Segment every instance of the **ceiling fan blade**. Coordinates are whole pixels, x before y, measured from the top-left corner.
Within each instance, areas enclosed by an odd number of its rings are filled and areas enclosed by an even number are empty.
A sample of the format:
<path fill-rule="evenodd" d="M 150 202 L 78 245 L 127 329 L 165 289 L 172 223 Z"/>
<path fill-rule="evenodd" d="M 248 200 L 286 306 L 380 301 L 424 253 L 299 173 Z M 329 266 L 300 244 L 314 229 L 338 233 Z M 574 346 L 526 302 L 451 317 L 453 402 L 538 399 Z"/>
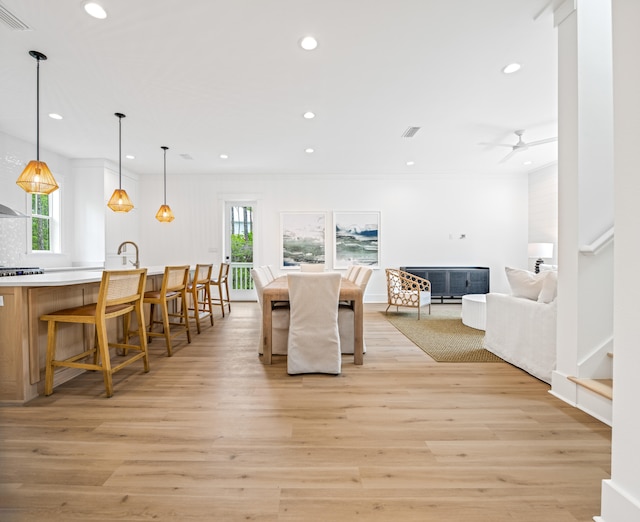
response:
<path fill-rule="evenodd" d="M 549 143 L 557 141 L 559 139 L 556 137 L 551 137 L 553 138 L 549 138 L 527 143 L 528 146 L 532 146 L 539 145 L 547 143 Z"/>
<path fill-rule="evenodd" d="M 514 149 L 501 160 L 500 159 L 499 164 L 503 163 L 507 161 L 521 149 Z"/>
<path fill-rule="evenodd" d="M 514 145 L 499 143 L 495 143 L 481 142 L 477 144 L 479 145 L 488 146 L 496 146 L 512 148 L 513 146 Z"/>

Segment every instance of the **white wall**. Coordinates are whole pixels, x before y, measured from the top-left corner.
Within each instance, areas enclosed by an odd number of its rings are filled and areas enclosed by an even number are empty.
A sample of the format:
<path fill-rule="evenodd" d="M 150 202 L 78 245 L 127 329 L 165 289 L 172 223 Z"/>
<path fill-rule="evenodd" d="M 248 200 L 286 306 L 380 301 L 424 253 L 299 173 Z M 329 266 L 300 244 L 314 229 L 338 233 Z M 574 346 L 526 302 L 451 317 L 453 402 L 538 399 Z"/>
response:
<path fill-rule="evenodd" d="M 255 263 L 280 265 L 280 213 L 284 211 L 321 211 L 327 213 L 327 224 L 331 227 L 333 211 L 381 211 L 380 268 L 407 265 L 470 265 L 491 267 L 491 291 L 507 291 L 504 265 L 527 267 L 528 188 L 526 175 L 477 176 L 473 175 L 425 175 L 377 177 L 316 177 L 239 175 L 232 178 L 217 176 L 184 176 L 176 173 L 167 177 L 167 201 L 177 218 L 170 224 L 158 223 L 154 216 L 163 199 L 161 175 L 149 175 L 140 177 L 142 198 L 139 208 L 141 232 L 141 261 L 148 265 L 208 262 L 219 263 L 222 258 L 222 220 L 225 200 L 257 201 Z M 386 301 L 384 270 L 375 271 L 367 291 L 366 301 Z M 328 265 L 332 269 L 332 240 L 330 236 L 327 255 Z M 458 239 L 464 233 L 467 239 Z"/>
<path fill-rule="evenodd" d="M 558 167 L 556 163 L 536 170 L 529 173 L 529 228 L 529 242 L 551 243 L 554 245 L 553 258 L 544 262 L 557 265 L 558 209 Z M 533 269 L 536 259 L 529 259 L 529 268 Z"/>
<path fill-rule="evenodd" d="M 32 264 L 45 267 L 60 266 L 97 261 L 118 262 L 115 253 L 121 241 L 130 240 L 139 243 L 142 266 L 206 262 L 219 263 L 222 259 L 224 201 L 256 201 L 256 263 L 280 265 L 280 213 L 284 211 L 321 211 L 327 213 L 327 225 L 331 228 L 333 211 L 377 211 L 381 213 L 380 270 L 376 270 L 367 290 L 366 301 L 386 301 L 386 294 L 383 268 L 407 265 L 466 265 L 491 267 L 491 291 L 508 292 L 503 266 L 527 267 L 528 233 L 528 182 L 526 174 L 482 176 L 463 174 L 364 176 L 304 176 L 282 175 L 190 176 L 171 172 L 168 162 L 167 201 L 177 217 L 174 222 L 166 224 L 155 221 L 155 214 L 163 199 L 162 175 L 134 175 L 123 170 L 123 185 L 133 200 L 135 208 L 127 214 L 116 214 L 106 208 L 107 199 L 117 184 L 117 166 L 105 160 L 71 160 L 42 152 L 60 183 L 64 224 L 62 255 L 27 260 Z M 0 202 L 22 211 L 26 210 L 26 194 L 15 185 L 15 179 L 32 154 L 32 145 L 0 133 L 0 156 L 13 159 L 4 161 L 0 181 Z M 5 231 L 0 237 L 8 264 L 25 263 L 22 244 L 17 247 Z M 329 233 L 328 264 L 332 269 L 332 239 Z M 104 255 L 98 260 L 101 238 L 104 237 Z M 104 182 L 103 196 L 100 201 L 100 176 Z M 85 179 L 88 172 L 96 175 Z"/>

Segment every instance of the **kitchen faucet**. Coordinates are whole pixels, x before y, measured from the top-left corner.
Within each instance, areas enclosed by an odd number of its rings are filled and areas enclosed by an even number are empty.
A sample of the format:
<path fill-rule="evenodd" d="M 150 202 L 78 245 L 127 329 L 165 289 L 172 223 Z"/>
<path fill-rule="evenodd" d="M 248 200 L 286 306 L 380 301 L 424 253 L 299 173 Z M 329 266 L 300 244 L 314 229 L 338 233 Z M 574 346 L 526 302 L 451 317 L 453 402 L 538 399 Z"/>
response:
<path fill-rule="evenodd" d="M 135 248 L 136 253 L 136 257 L 135 261 L 136 262 L 128 261 L 134 265 L 137 270 L 140 266 L 139 257 L 139 250 L 138 246 L 135 242 L 131 241 L 123 241 L 119 246 L 117 252 L 119 256 L 125 247 L 126 244 L 130 244 L 134 246 Z"/>

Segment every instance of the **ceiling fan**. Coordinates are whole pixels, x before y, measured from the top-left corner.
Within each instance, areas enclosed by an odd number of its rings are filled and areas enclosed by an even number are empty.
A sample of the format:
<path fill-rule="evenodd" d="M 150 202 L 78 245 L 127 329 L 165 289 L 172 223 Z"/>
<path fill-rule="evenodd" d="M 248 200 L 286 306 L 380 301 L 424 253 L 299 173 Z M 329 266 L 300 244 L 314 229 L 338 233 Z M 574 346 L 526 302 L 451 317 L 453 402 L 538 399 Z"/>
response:
<path fill-rule="evenodd" d="M 518 140 L 515 145 L 499 143 L 480 143 L 480 145 L 486 145 L 507 147 L 513 149 L 498 163 L 502 163 L 508 161 L 512 156 L 518 152 L 525 151 L 530 147 L 540 145 L 557 141 L 558 137 L 553 137 L 535 141 L 527 143 L 522 138 L 525 131 L 523 130 L 516 130 L 515 133 L 518 138 Z"/>

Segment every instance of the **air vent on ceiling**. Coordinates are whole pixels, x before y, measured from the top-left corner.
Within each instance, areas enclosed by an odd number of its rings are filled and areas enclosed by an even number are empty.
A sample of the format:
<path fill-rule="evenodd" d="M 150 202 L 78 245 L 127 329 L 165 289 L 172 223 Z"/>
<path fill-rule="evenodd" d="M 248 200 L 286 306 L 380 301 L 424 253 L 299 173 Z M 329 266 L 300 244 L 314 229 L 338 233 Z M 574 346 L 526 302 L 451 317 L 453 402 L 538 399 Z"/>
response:
<path fill-rule="evenodd" d="M 402 137 L 406 138 L 410 138 L 414 136 L 421 128 L 422 127 L 408 127 L 402 135 Z"/>
<path fill-rule="evenodd" d="M 186 153 L 181 153 L 183 154 L 179 154 L 183 159 L 188 160 L 193 160 L 193 158 L 190 154 Z"/>
<path fill-rule="evenodd" d="M 0 4 L 0 21 L 4 22 L 4 24 L 14 30 L 31 30 L 31 28 L 10 12 L 4 5 Z"/>

